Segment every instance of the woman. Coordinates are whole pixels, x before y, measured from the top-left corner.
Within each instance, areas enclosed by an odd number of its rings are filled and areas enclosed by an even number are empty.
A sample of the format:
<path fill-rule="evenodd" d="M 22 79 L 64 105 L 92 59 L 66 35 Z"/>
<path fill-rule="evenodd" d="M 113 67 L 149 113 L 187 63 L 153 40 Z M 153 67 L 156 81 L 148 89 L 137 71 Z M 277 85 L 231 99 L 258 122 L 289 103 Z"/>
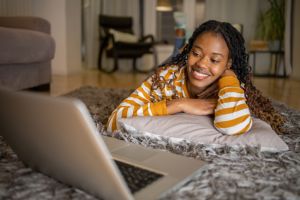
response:
<path fill-rule="evenodd" d="M 210 20 L 199 26 L 194 32 L 188 43 L 184 48 L 182 52 L 175 57 L 169 62 L 159 67 L 153 75 L 149 78 L 115 109 L 109 119 L 107 126 L 108 131 L 113 131 L 118 129 L 117 119 L 122 117 L 167 115 L 182 112 L 197 115 L 209 115 L 214 114 L 214 124 L 217 130 L 224 134 L 230 135 L 241 134 L 245 133 L 251 129 L 252 123 L 251 114 L 269 123 L 276 132 L 280 133 L 285 120 L 280 114 L 276 112 L 268 99 L 262 96 L 260 92 L 253 86 L 250 73 L 251 69 L 248 65 L 248 57 L 244 45 L 244 40 L 241 34 L 229 23 Z"/>

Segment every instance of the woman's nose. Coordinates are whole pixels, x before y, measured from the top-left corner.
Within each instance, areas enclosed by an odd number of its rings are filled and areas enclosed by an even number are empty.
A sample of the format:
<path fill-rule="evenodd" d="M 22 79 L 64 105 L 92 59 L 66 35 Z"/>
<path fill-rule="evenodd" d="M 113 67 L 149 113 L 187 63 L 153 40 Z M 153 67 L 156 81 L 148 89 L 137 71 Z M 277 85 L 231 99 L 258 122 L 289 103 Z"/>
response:
<path fill-rule="evenodd" d="M 203 56 L 204 57 L 201 57 L 196 61 L 197 65 L 201 66 L 199 67 L 208 68 L 209 66 L 209 61 L 208 63 L 209 59 L 207 57 Z"/>

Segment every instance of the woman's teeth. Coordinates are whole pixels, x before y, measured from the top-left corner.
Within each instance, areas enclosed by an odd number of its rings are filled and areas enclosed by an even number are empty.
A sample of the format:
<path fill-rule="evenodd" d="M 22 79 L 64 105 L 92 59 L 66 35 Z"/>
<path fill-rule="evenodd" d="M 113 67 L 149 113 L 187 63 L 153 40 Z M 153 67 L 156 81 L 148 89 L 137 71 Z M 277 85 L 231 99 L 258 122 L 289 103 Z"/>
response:
<path fill-rule="evenodd" d="M 204 77 L 208 77 L 209 75 L 197 72 L 196 70 L 195 73 L 197 76 Z"/>
<path fill-rule="evenodd" d="M 195 79 L 201 80 L 205 79 L 209 76 L 211 75 L 200 68 L 192 68 L 192 72 Z"/>

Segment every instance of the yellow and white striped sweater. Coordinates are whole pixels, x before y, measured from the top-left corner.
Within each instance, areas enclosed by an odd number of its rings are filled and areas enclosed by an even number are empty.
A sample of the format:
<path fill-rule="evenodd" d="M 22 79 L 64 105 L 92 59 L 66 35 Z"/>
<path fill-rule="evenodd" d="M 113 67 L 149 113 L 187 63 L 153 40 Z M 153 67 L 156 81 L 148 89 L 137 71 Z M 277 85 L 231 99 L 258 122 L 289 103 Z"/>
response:
<path fill-rule="evenodd" d="M 152 116 L 167 115 L 167 100 L 171 100 L 176 91 L 178 98 L 189 98 L 189 94 L 186 87 L 185 68 L 180 68 L 177 66 L 171 66 L 161 72 L 160 76 L 166 80 L 170 80 L 174 81 L 175 91 L 166 85 L 162 90 L 158 88 L 152 91 L 156 101 L 150 100 L 150 90 L 152 82 L 152 77 L 149 78 L 139 87 L 114 110 L 109 119 L 107 125 L 107 130 L 111 132 L 115 130 L 119 129 L 117 121 L 120 118 L 127 118 L 137 116 Z M 230 135 L 246 133 L 252 127 L 252 121 L 249 109 L 246 103 L 246 99 L 243 90 L 240 86 L 239 80 L 233 76 L 226 76 L 219 79 L 219 90 L 218 97 L 219 95 L 217 106 L 215 110 L 215 117 L 214 122 L 215 128 L 224 134 Z"/>

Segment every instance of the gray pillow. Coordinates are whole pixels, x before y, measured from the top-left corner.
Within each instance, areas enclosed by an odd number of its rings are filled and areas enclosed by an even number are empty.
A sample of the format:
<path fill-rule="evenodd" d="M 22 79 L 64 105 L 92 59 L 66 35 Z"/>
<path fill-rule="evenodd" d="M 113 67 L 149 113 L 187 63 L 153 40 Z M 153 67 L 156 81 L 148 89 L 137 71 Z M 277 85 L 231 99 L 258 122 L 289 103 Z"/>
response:
<path fill-rule="evenodd" d="M 200 116 L 181 113 L 180 114 L 163 116 L 147 117 L 136 117 L 119 119 L 118 121 L 120 128 L 131 134 L 151 134 L 180 139 L 185 139 L 196 143 L 207 144 L 226 144 L 230 146 L 238 145 L 243 146 L 260 146 L 262 151 L 269 151 L 274 152 L 287 151 L 289 146 L 273 131 L 269 124 L 257 118 L 253 118 L 253 124 L 251 130 L 245 134 L 232 136 L 224 135 L 217 131 L 214 127 L 212 118 L 208 116 Z"/>

